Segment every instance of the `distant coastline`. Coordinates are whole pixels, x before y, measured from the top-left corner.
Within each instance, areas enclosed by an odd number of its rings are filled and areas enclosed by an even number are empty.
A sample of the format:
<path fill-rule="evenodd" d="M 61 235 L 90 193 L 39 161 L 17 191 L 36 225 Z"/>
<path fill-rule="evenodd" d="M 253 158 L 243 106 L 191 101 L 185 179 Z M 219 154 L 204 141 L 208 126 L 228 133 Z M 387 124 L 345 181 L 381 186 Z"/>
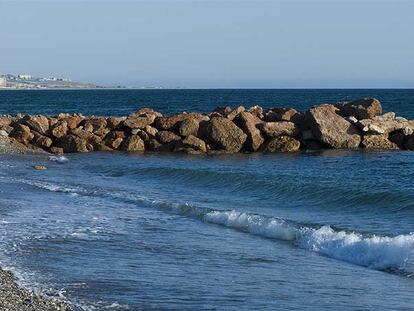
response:
<path fill-rule="evenodd" d="M 77 82 L 72 80 L 68 78 L 56 77 L 36 77 L 31 75 L 25 74 L 20 74 L 16 75 L 12 74 L 0 74 L 0 90 L 74 90 L 72 89 L 79 90 L 86 89 L 84 90 L 107 89 L 127 89 L 127 86 L 103 86 L 92 83 Z M 160 87 L 154 87 L 151 89 L 156 89 Z"/>

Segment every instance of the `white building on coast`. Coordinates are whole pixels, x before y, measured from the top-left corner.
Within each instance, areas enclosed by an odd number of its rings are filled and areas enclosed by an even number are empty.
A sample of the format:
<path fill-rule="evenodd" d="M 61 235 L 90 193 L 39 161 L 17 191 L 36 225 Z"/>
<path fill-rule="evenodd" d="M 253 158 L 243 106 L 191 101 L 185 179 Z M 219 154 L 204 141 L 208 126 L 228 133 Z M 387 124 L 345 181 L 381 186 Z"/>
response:
<path fill-rule="evenodd" d="M 7 86 L 7 81 L 5 77 L 4 76 L 0 76 L 0 88 L 3 88 Z"/>
<path fill-rule="evenodd" d="M 23 74 L 22 75 L 18 75 L 18 78 L 24 80 L 28 80 L 32 79 L 32 76 L 31 75 Z"/>

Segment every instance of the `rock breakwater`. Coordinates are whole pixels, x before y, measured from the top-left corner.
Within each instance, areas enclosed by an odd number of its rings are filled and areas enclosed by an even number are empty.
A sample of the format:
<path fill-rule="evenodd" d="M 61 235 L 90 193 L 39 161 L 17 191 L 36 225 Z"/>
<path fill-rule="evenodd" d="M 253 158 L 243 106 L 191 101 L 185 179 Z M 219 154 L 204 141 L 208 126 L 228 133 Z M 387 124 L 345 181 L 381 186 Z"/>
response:
<path fill-rule="evenodd" d="M 414 150 L 414 121 L 397 116 L 393 112 L 383 113 L 380 101 L 376 99 L 361 99 L 356 101 L 317 105 L 305 112 L 290 108 L 271 108 L 266 110 L 258 106 L 247 109 L 242 106 L 233 109 L 229 107 L 219 107 L 209 114 L 203 114 L 195 112 L 166 116 L 149 108 L 143 108 L 125 117 L 72 115 L 63 113 L 54 116 L 36 115 L 0 115 L 0 136 L 17 146 L 42 150 L 57 154 L 65 153 L 119 150 L 133 152 L 153 151 L 158 152 L 181 152 L 193 154 L 216 153 L 261 152 L 269 153 L 276 152 L 293 152 L 303 149 L 315 150 L 328 148 L 341 149 L 401 149 Z"/>

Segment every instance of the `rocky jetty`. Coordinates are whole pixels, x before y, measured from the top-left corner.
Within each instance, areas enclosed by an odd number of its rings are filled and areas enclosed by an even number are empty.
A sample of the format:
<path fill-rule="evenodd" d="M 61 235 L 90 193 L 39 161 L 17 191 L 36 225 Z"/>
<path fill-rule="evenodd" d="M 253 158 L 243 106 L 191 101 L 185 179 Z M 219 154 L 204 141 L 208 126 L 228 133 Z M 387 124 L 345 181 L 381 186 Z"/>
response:
<path fill-rule="evenodd" d="M 241 106 L 234 109 L 227 107 L 219 107 L 209 114 L 203 114 L 195 112 L 166 116 L 149 108 L 140 109 L 128 116 L 120 117 L 84 116 L 80 114 L 60 114 L 55 116 L 31 115 L 0 116 L 0 138 L 9 140 L 13 145 L 34 150 L 41 150 L 57 154 L 65 153 L 120 150 L 131 152 L 151 151 L 156 152 L 180 152 L 193 154 L 216 153 L 261 152 L 267 153 L 280 152 L 293 152 L 303 149 L 322 149 L 326 148 L 345 149 L 365 148 L 370 149 L 403 149 L 414 150 L 414 121 L 399 117 L 392 112 L 383 114 L 381 103 L 376 99 L 361 99 L 356 101 L 314 106 L 305 113 L 292 108 L 271 108 L 266 110 L 258 106 L 247 109 Z"/>

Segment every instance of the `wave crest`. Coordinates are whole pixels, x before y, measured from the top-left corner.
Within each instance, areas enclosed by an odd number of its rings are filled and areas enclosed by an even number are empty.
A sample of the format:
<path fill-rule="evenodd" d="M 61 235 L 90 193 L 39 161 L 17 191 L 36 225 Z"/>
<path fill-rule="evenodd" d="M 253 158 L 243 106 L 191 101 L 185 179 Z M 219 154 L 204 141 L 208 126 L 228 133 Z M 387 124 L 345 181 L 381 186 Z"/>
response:
<path fill-rule="evenodd" d="M 321 226 L 303 225 L 290 221 L 273 217 L 231 210 L 223 210 L 203 208 L 188 204 L 179 204 L 166 201 L 154 200 L 148 197 L 126 192 L 90 190 L 83 188 L 37 181 L 21 180 L 21 182 L 50 191 L 90 196 L 105 196 L 130 202 L 143 204 L 157 209 L 198 219 L 204 222 L 223 226 L 267 238 L 288 241 L 298 247 L 321 254 L 325 256 L 374 269 L 392 272 L 409 276 L 414 275 L 414 233 L 392 237 L 373 235 L 369 236 L 354 232 L 338 231 L 329 226 Z"/>
<path fill-rule="evenodd" d="M 234 211 L 213 211 L 205 214 L 204 219 L 207 222 L 221 225 L 264 237 L 287 241 L 291 241 L 300 248 L 306 249 L 326 256 L 373 269 L 394 271 L 405 274 L 409 274 L 414 273 L 414 234 L 400 235 L 395 237 L 379 236 L 371 236 L 367 237 L 357 233 L 342 231 L 336 231 L 329 226 L 324 226 L 317 229 L 313 228 L 295 225 L 284 220 L 247 213 L 242 213 Z"/>

